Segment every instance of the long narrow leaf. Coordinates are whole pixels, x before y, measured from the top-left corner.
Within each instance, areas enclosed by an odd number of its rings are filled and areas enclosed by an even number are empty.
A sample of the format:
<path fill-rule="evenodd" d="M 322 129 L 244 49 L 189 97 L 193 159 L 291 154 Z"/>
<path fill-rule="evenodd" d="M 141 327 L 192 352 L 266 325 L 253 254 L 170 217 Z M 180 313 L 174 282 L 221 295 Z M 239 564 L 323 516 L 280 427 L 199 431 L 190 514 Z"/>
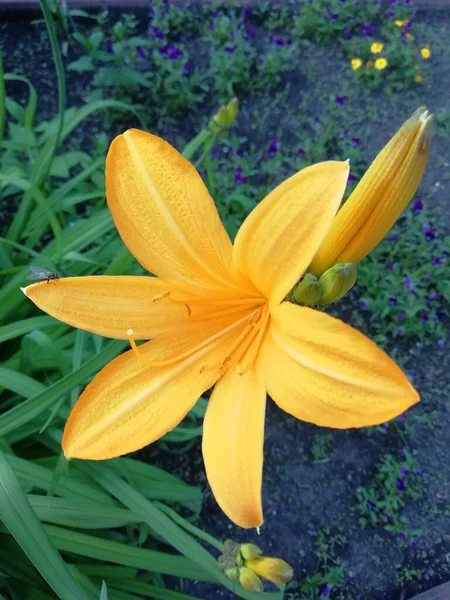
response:
<path fill-rule="evenodd" d="M 29 558 L 53 590 L 64 600 L 85 600 L 86 597 L 73 579 L 60 555 L 49 540 L 40 522 L 29 503 L 15 476 L 6 456 L 0 451 L 0 517 Z"/>

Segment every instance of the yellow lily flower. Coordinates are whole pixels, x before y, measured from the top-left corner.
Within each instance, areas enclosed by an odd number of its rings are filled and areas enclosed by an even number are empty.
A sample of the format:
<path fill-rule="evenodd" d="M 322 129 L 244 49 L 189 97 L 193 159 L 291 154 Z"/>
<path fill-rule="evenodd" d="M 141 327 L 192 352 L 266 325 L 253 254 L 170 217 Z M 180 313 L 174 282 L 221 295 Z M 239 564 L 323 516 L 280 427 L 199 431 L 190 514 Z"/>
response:
<path fill-rule="evenodd" d="M 339 211 L 324 239 L 308 270 L 318 277 L 335 264 L 340 263 L 358 263 L 375 248 L 389 231 L 413 197 L 420 183 L 427 164 L 431 141 L 432 127 L 432 117 L 425 108 L 419 108 L 404 124 L 377 156 L 353 192 Z"/>
<path fill-rule="evenodd" d="M 101 460 L 135 451 L 163 436 L 181 421 L 202 393 L 215 384 L 204 420 L 203 453 L 207 476 L 217 502 L 232 521 L 243 527 L 257 527 L 263 523 L 261 492 L 266 391 L 282 409 L 298 418 L 322 426 L 341 428 L 361 427 L 382 423 L 402 413 L 419 398 L 400 368 L 368 338 L 340 321 L 314 309 L 291 304 L 284 299 L 310 264 L 331 225 L 343 195 L 349 171 L 347 162 L 324 162 L 302 170 L 279 185 L 245 219 L 232 246 L 212 200 L 196 169 L 163 139 L 134 129 L 114 139 L 106 161 L 106 183 L 108 204 L 121 237 L 136 259 L 156 277 L 102 276 L 63 278 L 50 285 L 44 282 L 28 286 L 23 292 L 40 308 L 66 323 L 106 337 L 129 339 L 133 347 L 106 366 L 85 389 L 68 419 L 62 440 L 66 457 Z M 153 340 L 136 347 L 135 339 Z"/>

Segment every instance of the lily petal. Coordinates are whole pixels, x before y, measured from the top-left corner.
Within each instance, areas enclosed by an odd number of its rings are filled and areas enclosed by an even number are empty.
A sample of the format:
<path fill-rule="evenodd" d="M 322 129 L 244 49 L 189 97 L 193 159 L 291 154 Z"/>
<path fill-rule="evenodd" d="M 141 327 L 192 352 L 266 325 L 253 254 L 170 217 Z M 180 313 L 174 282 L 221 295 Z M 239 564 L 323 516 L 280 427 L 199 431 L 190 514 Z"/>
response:
<path fill-rule="evenodd" d="M 159 277 L 167 279 L 178 279 L 201 283 L 208 286 L 228 284 L 233 277 L 232 250 L 231 242 L 221 222 L 213 201 L 194 166 L 167 142 L 158 137 L 142 131 L 132 129 L 117 137 L 111 144 L 106 161 L 106 185 L 108 205 L 119 233 L 130 251 L 145 268 Z"/>
<path fill-rule="evenodd" d="M 139 449 L 154 441 L 175 427 L 192 407 L 203 392 L 211 387 L 220 376 L 220 367 L 234 338 L 241 330 L 237 328 L 230 334 L 218 338 L 196 351 L 191 350 L 233 322 L 235 315 L 206 322 L 195 322 L 170 335 L 163 335 L 138 347 L 140 352 L 149 361 L 162 361 L 177 359 L 173 363 L 163 366 L 143 366 L 133 350 L 120 355 L 101 370 L 81 395 L 70 415 L 65 428 L 62 445 L 67 457 L 100 460 L 119 456 Z"/>
<path fill-rule="evenodd" d="M 331 225 L 342 198 L 349 172 L 348 162 L 321 162 L 304 169 L 275 188 L 248 216 L 239 230 L 234 244 L 234 257 L 237 267 L 250 278 L 253 284 L 275 304 L 281 302 L 301 276 L 311 261 Z"/>
<path fill-rule="evenodd" d="M 245 528 L 260 526 L 263 522 L 261 498 L 264 428 L 266 393 L 260 368 L 255 367 L 243 375 L 239 375 L 235 368 L 230 369 L 217 383 L 209 401 L 204 421 L 203 443 L 202 447 L 207 477 L 216 500 L 220 507 L 234 523 Z"/>
<path fill-rule="evenodd" d="M 272 309 L 271 328 L 264 345 L 264 358 L 265 380 L 268 392 L 280 408 L 300 419 L 317 425 L 338 428 L 361 427 L 383 423 L 402 413 L 419 400 L 419 396 L 399 367 L 381 350 L 365 336 L 342 322 L 316 310 L 284 303 Z"/>
<path fill-rule="evenodd" d="M 157 278 L 141 276 L 87 276 L 60 279 L 49 283 L 43 282 L 28 286 L 22 290 L 38 307 L 57 319 L 70 325 L 102 336 L 126 340 L 128 330 L 133 329 L 135 339 L 149 339 L 164 332 L 174 330 L 182 324 L 188 322 L 188 318 L 185 306 L 151 301 L 168 290 L 167 284 Z"/>

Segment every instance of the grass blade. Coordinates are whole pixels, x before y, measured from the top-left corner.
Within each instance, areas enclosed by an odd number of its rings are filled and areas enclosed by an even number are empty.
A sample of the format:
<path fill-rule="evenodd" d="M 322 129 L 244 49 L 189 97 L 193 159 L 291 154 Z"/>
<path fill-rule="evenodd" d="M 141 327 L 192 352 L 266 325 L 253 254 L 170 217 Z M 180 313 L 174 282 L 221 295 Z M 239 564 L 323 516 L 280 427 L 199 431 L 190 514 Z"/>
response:
<path fill-rule="evenodd" d="M 0 451 L 0 516 L 7 527 L 34 565 L 58 596 L 65 600 L 86 600 L 86 597 L 75 582 L 61 557 L 49 540 L 39 520 L 34 512 L 16 478 L 6 456 Z"/>

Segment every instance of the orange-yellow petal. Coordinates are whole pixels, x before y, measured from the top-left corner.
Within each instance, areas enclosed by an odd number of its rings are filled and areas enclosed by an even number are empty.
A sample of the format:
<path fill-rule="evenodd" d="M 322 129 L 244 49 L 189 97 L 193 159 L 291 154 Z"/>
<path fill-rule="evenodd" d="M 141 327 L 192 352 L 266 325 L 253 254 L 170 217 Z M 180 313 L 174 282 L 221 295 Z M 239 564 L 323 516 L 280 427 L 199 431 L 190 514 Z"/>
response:
<path fill-rule="evenodd" d="M 266 402 L 266 393 L 261 372 L 257 366 L 240 376 L 235 368 L 230 368 L 224 376 L 217 383 L 209 401 L 204 421 L 203 443 L 202 447 L 207 477 L 216 500 L 220 507 L 234 523 L 245 528 L 261 526 L 263 520 L 261 498 L 265 406 Z"/>
<path fill-rule="evenodd" d="M 164 366 L 146 366 L 140 362 L 134 351 L 130 350 L 115 359 L 99 372 L 81 395 L 68 419 L 63 436 L 63 448 L 67 457 L 99 460 L 119 456 L 139 449 L 154 441 L 175 427 L 192 407 L 202 393 L 213 385 L 220 375 L 220 367 L 234 338 L 242 330 L 237 328 L 193 352 L 191 350 L 233 323 L 235 315 L 204 322 L 194 322 L 172 334 L 161 336 L 140 346 L 139 350 L 146 359 L 153 361 L 167 361 L 185 354 L 182 359 Z"/>
<path fill-rule="evenodd" d="M 130 251 L 145 268 L 159 277 L 167 279 L 179 279 L 207 286 L 216 286 L 230 283 L 233 278 L 232 251 L 231 242 L 221 222 L 213 202 L 195 167 L 167 142 L 156 136 L 137 130 L 129 130 L 113 140 L 109 150 L 106 163 L 106 190 L 108 205 L 119 233 Z"/>
<path fill-rule="evenodd" d="M 265 341 L 263 350 L 266 388 L 269 394 L 282 409 L 300 419 L 317 425 L 338 428 L 362 427 L 382 423 L 402 413 L 420 399 L 400 368 L 381 350 L 365 336 L 339 320 L 309 308 L 284 303 L 273 308 L 270 331 Z"/>
<path fill-rule="evenodd" d="M 175 329 L 188 320 L 186 309 L 183 305 L 177 305 L 166 302 L 151 301 L 168 290 L 167 284 L 156 278 L 141 276 L 87 276 L 79 277 L 65 278 L 49 282 L 42 282 L 28 286 L 23 291 L 38 307 L 57 319 L 70 325 L 102 336 L 120 339 L 127 339 L 127 330 L 133 329 L 135 339 L 149 339 L 163 332 Z"/>
<path fill-rule="evenodd" d="M 342 198 L 347 180 L 349 169 L 347 162 L 334 162 L 330 161 L 317 164 L 304 169 L 278 186 L 252 211 L 238 231 L 234 247 L 234 258 L 237 266 L 272 303 L 279 303 L 300 278 L 312 259 L 331 225 Z"/>

